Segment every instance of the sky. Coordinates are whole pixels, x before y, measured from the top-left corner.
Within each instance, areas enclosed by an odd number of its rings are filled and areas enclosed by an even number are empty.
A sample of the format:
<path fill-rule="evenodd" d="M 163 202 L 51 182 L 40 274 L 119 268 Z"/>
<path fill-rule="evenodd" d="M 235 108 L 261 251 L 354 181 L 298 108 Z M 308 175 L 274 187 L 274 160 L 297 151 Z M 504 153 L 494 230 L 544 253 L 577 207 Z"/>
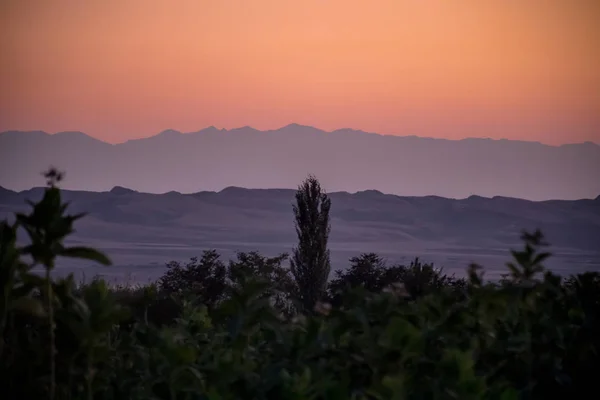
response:
<path fill-rule="evenodd" d="M 102 140 L 114 143 L 153 135 L 165 129 L 196 131 L 211 125 L 228 129 L 244 126 L 272 130 L 293 122 L 325 129 L 351 128 L 384 134 L 411 135 L 457 139 L 467 137 L 507 138 L 556 144 L 592 141 L 600 144 L 600 0 L 113 0 L 0 0 L 0 130 L 82 131 Z"/>

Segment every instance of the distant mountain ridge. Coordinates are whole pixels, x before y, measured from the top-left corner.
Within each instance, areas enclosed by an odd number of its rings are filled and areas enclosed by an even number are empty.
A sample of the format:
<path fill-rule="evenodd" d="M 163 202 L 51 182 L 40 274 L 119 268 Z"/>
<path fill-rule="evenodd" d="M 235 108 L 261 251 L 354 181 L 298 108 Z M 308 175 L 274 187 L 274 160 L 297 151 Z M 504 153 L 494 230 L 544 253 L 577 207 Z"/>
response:
<path fill-rule="evenodd" d="M 551 147 L 590 146 L 600 146 L 600 144 L 589 141 L 576 143 L 569 143 L 558 145 L 553 145 L 544 143 L 537 141 L 528 141 L 509 139 L 499 139 L 480 137 L 467 137 L 460 139 L 449 139 L 423 136 L 413 135 L 394 135 L 363 131 L 358 129 L 346 128 L 341 128 L 330 131 L 323 130 L 310 126 L 295 123 L 294 122 L 277 129 L 267 130 L 262 131 L 249 126 L 227 129 L 223 128 L 219 129 L 214 126 L 210 126 L 197 131 L 184 132 L 173 129 L 166 129 L 156 134 L 145 137 L 125 140 L 125 142 L 113 143 L 106 142 L 80 131 L 63 131 L 52 133 L 39 130 L 31 131 L 13 130 L 0 132 L 0 136 L 4 135 L 25 134 L 33 134 L 49 136 L 82 136 L 114 146 L 120 145 L 125 143 L 149 139 L 161 136 L 172 135 L 188 135 L 213 133 L 234 133 L 244 131 L 248 131 L 256 133 L 263 132 L 267 132 L 288 131 L 292 129 L 299 129 L 310 130 L 321 133 L 338 134 L 338 133 L 355 134 L 362 134 L 380 136 L 390 136 L 400 138 L 411 138 L 454 142 L 469 141 L 496 141 L 500 142 L 507 141 L 521 143 L 528 143 Z"/>
<path fill-rule="evenodd" d="M 388 196 L 398 198 L 435 198 L 448 201 L 485 201 L 502 199 L 530 203 L 578 202 L 579 201 L 600 201 L 600 195 L 594 198 L 585 198 L 569 200 L 556 199 L 540 200 L 532 200 L 515 197 L 509 197 L 496 195 L 491 197 L 477 195 L 473 195 L 463 198 L 454 198 L 434 195 L 418 196 L 404 196 L 382 192 L 375 189 L 367 189 L 359 191 L 351 192 L 343 191 L 329 192 L 328 195 L 367 195 Z M 160 196 L 172 194 L 190 196 L 206 193 L 221 194 L 225 193 L 230 194 L 241 194 L 245 192 L 252 192 L 295 193 L 297 189 L 285 188 L 248 188 L 236 186 L 229 186 L 216 191 L 205 190 L 191 193 L 182 193 L 177 191 L 173 191 L 158 193 L 143 192 L 125 187 L 121 186 L 115 186 L 108 190 L 97 191 L 95 190 L 76 190 L 62 189 L 67 193 L 75 192 L 86 193 L 96 193 L 98 194 L 107 193 L 119 195 L 129 194 L 156 195 Z M 0 195 L 4 194 L 17 195 L 25 195 L 33 193 L 41 193 L 46 187 L 38 185 L 28 189 L 18 190 L 14 190 L 6 188 L 0 185 Z"/>
<path fill-rule="evenodd" d="M 106 143 L 79 132 L 45 133 L 40 131 L 24 132 L 11 131 L 0 133 L 0 185 L 17 191 L 40 185 L 40 172 L 53 165 L 66 172 L 65 188 L 81 190 L 106 191 L 115 186 L 127 187 L 139 191 L 157 193 L 174 191 L 191 194 L 200 190 L 218 190 L 230 186 L 262 188 L 294 187 L 309 173 L 316 174 L 328 190 L 354 192 L 370 189 L 401 195 L 435 195 L 452 198 L 466 198 L 471 195 L 516 197 L 536 200 L 594 198 L 600 193 L 600 146 L 591 142 L 553 146 L 535 142 L 483 139 L 448 140 L 417 137 L 380 135 L 346 128 L 329 132 L 297 124 L 291 124 L 276 130 L 260 131 L 250 127 L 245 127 L 228 130 L 209 127 L 197 132 L 185 133 L 169 129 L 148 138 L 131 140 L 118 144 Z"/>

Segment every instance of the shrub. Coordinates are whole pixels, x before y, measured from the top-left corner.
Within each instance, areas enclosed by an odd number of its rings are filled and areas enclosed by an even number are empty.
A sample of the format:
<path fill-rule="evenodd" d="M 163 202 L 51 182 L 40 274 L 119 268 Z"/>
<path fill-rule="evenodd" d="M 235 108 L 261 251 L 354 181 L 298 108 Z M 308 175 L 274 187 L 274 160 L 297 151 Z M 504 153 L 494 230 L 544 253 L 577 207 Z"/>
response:
<path fill-rule="evenodd" d="M 159 288 L 163 293 L 171 295 L 194 295 L 199 297 L 201 302 L 209 306 L 213 306 L 223 299 L 227 285 L 227 270 L 225 264 L 219 259 L 220 255 L 214 250 L 204 251 L 201 258 L 192 258 L 188 263 L 183 266 L 179 263 L 174 261 L 167 264 L 167 272 L 159 279 Z"/>

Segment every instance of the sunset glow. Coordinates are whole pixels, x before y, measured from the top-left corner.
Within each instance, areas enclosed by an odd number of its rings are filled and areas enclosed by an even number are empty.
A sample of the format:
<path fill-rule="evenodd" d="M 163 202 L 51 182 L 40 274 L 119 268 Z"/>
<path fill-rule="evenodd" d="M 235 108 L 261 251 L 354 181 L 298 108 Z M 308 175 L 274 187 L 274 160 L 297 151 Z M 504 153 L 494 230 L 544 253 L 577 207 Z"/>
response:
<path fill-rule="evenodd" d="M 330 130 L 346 127 L 387 134 L 428 136 L 449 138 L 484 137 L 532 140 L 553 144 L 589 141 L 600 143 L 600 1 L 594 0 L 301 0 L 179 0 L 175 1 L 93 0 L 83 1 L 5 0 L 0 3 L 0 130 L 81 131 L 113 143 L 151 135 L 168 128 L 187 132 L 213 125 L 223 129 L 249 125 L 259 129 L 274 129 L 293 122 Z"/>

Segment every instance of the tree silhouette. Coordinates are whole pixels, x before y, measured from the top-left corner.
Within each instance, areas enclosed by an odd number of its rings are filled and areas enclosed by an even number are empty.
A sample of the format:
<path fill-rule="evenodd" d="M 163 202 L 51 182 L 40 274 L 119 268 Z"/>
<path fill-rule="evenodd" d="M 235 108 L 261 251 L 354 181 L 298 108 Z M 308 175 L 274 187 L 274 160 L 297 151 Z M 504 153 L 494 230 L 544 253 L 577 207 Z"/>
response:
<path fill-rule="evenodd" d="M 184 265 L 174 261 L 167 264 L 167 270 L 159 280 L 158 284 L 160 288 L 164 293 L 173 294 L 193 294 L 199 296 L 199 300 L 204 304 L 210 307 L 215 305 L 224 298 L 227 287 L 227 270 L 225 264 L 220 260 L 220 256 L 216 250 L 207 250 L 202 253 L 202 258 L 193 257 Z"/>
<path fill-rule="evenodd" d="M 293 308 L 292 301 L 292 295 L 294 292 L 294 280 L 290 274 L 290 270 L 282 265 L 290 256 L 286 253 L 280 254 L 274 257 L 266 257 L 255 251 L 249 252 L 237 252 L 237 260 L 230 260 L 227 270 L 230 285 L 234 289 L 242 290 L 247 283 L 247 279 L 259 279 L 269 283 L 269 287 L 265 289 L 262 298 L 269 298 L 273 305 L 277 310 L 287 314 L 291 314 Z"/>
<path fill-rule="evenodd" d="M 327 247 L 330 230 L 329 215 L 331 201 L 322 189 L 320 183 L 314 176 L 310 175 L 298 188 L 296 195 L 296 203 L 293 207 L 295 218 L 295 227 L 299 242 L 298 247 L 294 248 L 291 263 L 291 271 L 296 283 L 299 297 L 305 312 L 312 312 L 316 303 L 320 300 L 325 291 L 330 271 L 330 254 Z"/>
<path fill-rule="evenodd" d="M 343 270 L 335 271 L 335 278 L 329 282 L 327 291 L 330 302 L 335 306 L 342 305 L 348 292 L 358 287 L 362 288 L 369 292 L 377 293 L 382 291 L 384 287 L 389 286 L 390 281 L 385 279 L 389 268 L 386 265 L 385 261 L 378 255 L 374 253 L 364 253 L 357 257 L 350 258 L 350 268 Z"/>

